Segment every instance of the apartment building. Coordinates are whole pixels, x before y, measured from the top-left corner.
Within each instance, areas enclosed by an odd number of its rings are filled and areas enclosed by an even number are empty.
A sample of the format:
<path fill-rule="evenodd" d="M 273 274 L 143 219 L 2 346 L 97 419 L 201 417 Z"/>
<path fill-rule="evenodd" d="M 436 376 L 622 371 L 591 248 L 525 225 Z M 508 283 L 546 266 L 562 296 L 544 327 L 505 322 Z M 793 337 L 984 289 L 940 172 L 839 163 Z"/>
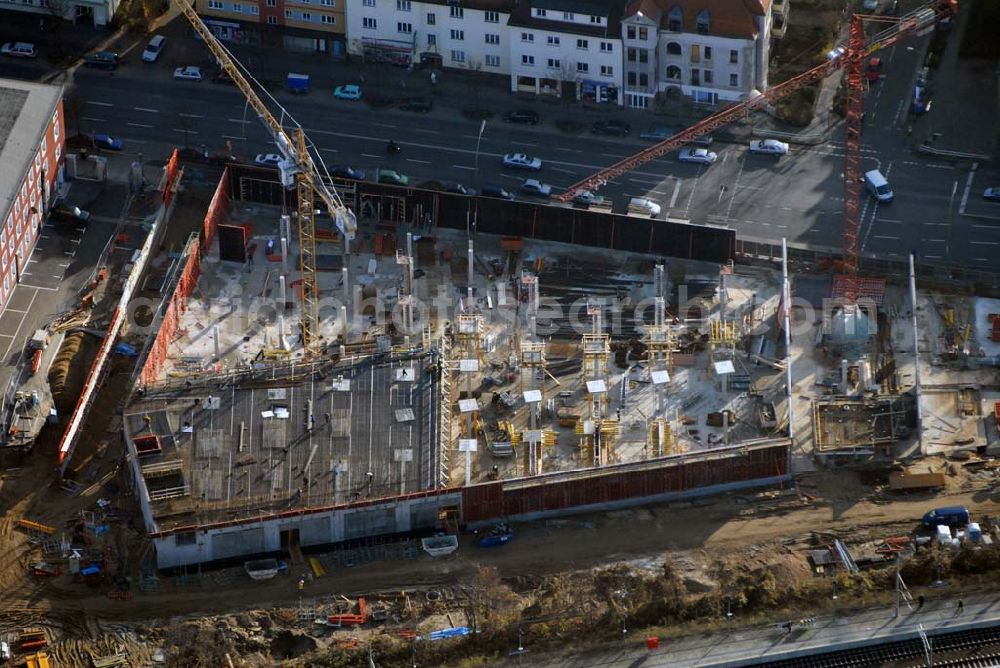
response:
<path fill-rule="evenodd" d="M 522 0 L 513 11 L 509 23 L 511 92 L 621 105 L 623 101 L 622 35 L 620 21 L 624 3 L 617 0 Z"/>
<path fill-rule="evenodd" d="M 768 64 L 774 17 L 770 0 L 637 0 L 628 6 L 621 21 L 624 56 L 625 103 L 630 107 L 650 109 L 656 94 L 674 90 L 699 103 L 714 104 L 745 99 L 755 90 L 764 90 L 767 86 Z M 788 0 L 782 0 L 781 21 L 787 12 Z"/>
<path fill-rule="evenodd" d="M 508 0 L 352 0 L 352 5 L 347 17 L 348 50 L 351 55 L 363 57 L 368 62 L 389 62 L 402 66 L 429 60 L 444 67 L 479 71 L 490 74 L 507 74 L 509 70 L 508 22 L 514 1 Z"/>
<path fill-rule="evenodd" d="M 119 0 L 0 0 L 0 9 L 20 12 L 37 14 L 45 18 L 56 16 L 79 25 L 92 25 L 96 27 L 102 27 L 108 25 L 114 16 L 120 4 Z"/>
<path fill-rule="evenodd" d="M 0 79 L 0 116 L 6 120 L 0 126 L 0 243 L 0 308 L 8 303 L 35 246 L 48 209 L 63 178 L 65 159 L 65 129 L 61 86 Z"/>
<path fill-rule="evenodd" d="M 337 58 L 345 54 L 346 13 L 348 2 L 360 4 L 361 0 L 196 0 L 196 9 L 207 25 L 220 40 L 248 44 L 264 44 L 297 51 L 327 53 Z"/>

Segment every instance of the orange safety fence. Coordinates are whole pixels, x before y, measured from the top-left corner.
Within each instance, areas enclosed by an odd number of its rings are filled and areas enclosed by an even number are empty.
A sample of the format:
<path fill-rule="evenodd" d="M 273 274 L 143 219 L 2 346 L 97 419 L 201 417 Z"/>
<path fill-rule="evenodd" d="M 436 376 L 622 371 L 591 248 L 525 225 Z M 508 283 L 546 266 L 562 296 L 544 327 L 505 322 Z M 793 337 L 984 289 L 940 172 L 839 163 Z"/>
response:
<path fill-rule="evenodd" d="M 201 243 L 203 248 L 207 249 L 211 247 L 217 232 L 218 225 L 226 219 L 228 214 L 230 201 L 229 188 L 229 167 L 226 167 L 214 194 L 204 220 Z"/>
<path fill-rule="evenodd" d="M 172 198 L 175 183 L 178 177 L 179 169 L 179 154 L 177 149 L 175 148 L 166 166 L 166 178 L 162 193 L 162 200 L 168 206 Z"/>

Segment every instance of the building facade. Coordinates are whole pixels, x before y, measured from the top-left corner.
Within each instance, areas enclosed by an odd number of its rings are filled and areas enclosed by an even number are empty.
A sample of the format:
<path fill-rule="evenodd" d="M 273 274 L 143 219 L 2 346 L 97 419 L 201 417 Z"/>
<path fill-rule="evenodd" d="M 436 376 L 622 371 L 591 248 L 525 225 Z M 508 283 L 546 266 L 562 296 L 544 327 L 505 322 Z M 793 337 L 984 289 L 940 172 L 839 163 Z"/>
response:
<path fill-rule="evenodd" d="M 353 56 L 363 57 L 366 62 L 390 62 L 401 66 L 430 61 L 443 67 L 478 71 L 489 74 L 505 74 L 509 72 L 508 20 L 513 2 L 509 0 L 470 0 L 462 2 L 403 0 L 354 0 L 347 18 L 348 51 Z"/>
<path fill-rule="evenodd" d="M 336 58 L 345 54 L 346 17 L 348 0 L 196 0 L 196 9 L 216 36 L 223 41 L 252 44 L 269 44 L 296 51 L 327 53 Z"/>
<path fill-rule="evenodd" d="M 110 23 L 120 4 L 119 0 L 0 0 L 0 9 L 38 14 L 45 18 L 57 16 L 67 21 L 82 25 L 105 26 Z"/>
<path fill-rule="evenodd" d="M 770 0 L 639 0 L 628 7 L 622 20 L 624 59 L 625 102 L 629 107 L 650 108 L 657 93 L 675 91 L 699 103 L 709 104 L 746 99 L 754 90 L 766 90 L 773 14 Z M 786 12 L 788 0 L 783 0 L 782 9 Z"/>
<path fill-rule="evenodd" d="M 623 101 L 622 43 L 620 25 L 620 3 L 615 1 L 525 0 L 516 7 L 510 18 L 510 79 L 513 92 L 621 105 Z"/>
<path fill-rule="evenodd" d="M 65 149 L 65 128 L 61 86 L 0 79 L 0 115 L 14 119 L 13 123 L 0 129 L 0 254 L 0 309 L 6 306 L 33 250 L 49 207 L 64 177 Z"/>

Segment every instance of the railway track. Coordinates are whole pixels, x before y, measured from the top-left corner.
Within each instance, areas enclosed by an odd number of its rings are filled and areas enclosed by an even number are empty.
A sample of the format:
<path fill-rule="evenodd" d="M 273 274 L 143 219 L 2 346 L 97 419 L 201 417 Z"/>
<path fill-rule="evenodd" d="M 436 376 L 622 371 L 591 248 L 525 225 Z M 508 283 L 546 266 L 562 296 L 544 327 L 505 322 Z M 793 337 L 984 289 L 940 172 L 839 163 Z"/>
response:
<path fill-rule="evenodd" d="M 768 668 L 844 668 L 882 666 L 896 668 L 917 668 L 927 665 L 927 653 L 920 638 L 905 640 L 765 663 L 756 665 Z M 932 651 L 933 665 L 954 668 L 992 668 L 1000 666 L 1000 625 L 988 628 L 967 630 L 928 636 Z"/>

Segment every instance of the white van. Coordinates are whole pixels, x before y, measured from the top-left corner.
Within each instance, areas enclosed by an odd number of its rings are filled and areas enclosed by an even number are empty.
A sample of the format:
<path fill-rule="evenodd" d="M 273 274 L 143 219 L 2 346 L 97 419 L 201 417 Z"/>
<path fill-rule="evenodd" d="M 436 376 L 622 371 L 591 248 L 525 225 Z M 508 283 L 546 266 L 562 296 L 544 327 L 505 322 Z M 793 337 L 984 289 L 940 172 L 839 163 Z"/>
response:
<path fill-rule="evenodd" d="M 893 200 L 893 192 L 888 182 L 879 170 L 872 170 L 865 173 L 864 178 L 865 185 L 872 195 L 876 197 L 881 202 L 889 202 Z"/>
<path fill-rule="evenodd" d="M 646 198 L 639 197 L 635 197 L 630 199 L 628 206 L 628 213 L 634 215 L 647 215 L 653 217 L 659 216 L 661 209 L 660 205 Z"/>
<path fill-rule="evenodd" d="M 142 55 L 142 61 L 151 63 L 156 61 L 161 53 L 166 40 L 162 35 L 155 35 L 149 42 Z"/>

